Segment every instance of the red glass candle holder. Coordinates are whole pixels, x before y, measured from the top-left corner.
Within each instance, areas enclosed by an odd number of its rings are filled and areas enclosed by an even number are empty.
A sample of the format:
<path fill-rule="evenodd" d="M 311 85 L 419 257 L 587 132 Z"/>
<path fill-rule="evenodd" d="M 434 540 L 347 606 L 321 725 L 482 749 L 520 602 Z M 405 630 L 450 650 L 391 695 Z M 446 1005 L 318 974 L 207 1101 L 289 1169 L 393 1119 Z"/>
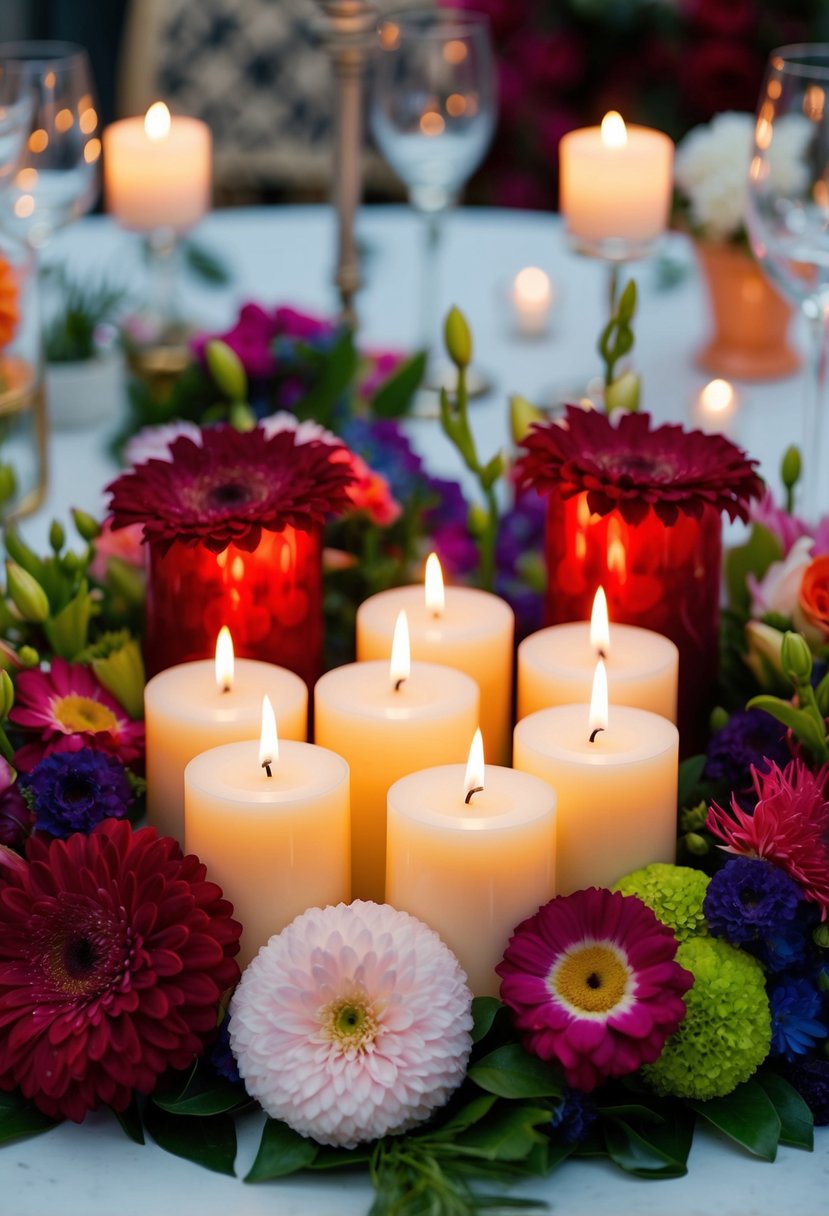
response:
<path fill-rule="evenodd" d="M 217 634 L 223 625 L 229 626 L 236 655 L 273 662 L 297 673 L 312 687 L 322 670 L 323 630 L 321 546 L 321 531 L 302 531 L 289 526 L 278 532 L 263 530 L 258 546 L 251 553 L 230 545 L 218 555 L 202 545 L 187 546 L 176 541 L 163 553 L 157 545 L 149 544 L 149 567 L 146 604 L 145 659 L 148 676 L 179 663 L 214 656 Z"/>
<path fill-rule="evenodd" d="M 703 750 L 708 731 L 708 716 L 715 699 L 718 675 L 721 548 L 721 514 L 708 506 L 698 519 L 681 513 L 674 524 L 666 525 L 651 508 L 641 523 L 628 524 L 616 510 L 604 515 L 591 514 L 585 492 L 567 499 L 555 492 L 549 495 L 546 542 L 548 575 L 546 614 L 549 624 L 588 619 L 597 586 L 605 587 L 611 621 L 649 628 L 672 639 L 679 649 L 679 703 L 678 722 L 682 755 Z"/>

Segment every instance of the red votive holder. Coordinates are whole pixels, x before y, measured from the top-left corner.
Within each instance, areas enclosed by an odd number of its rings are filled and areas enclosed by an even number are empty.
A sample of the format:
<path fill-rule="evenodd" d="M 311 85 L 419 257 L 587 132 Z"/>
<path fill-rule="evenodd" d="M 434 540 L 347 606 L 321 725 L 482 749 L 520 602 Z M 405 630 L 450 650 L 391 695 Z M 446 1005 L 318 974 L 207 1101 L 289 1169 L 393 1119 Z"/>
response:
<path fill-rule="evenodd" d="M 687 755 L 704 750 L 710 711 L 714 703 L 718 675 L 721 548 L 721 514 L 712 507 L 705 507 L 699 519 L 680 513 L 675 523 L 667 526 L 651 508 L 640 524 L 627 523 L 616 510 L 604 515 L 590 513 L 585 492 L 565 500 L 559 492 L 549 493 L 546 542 L 548 581 L 546 616 L 548 625 L 589 619 L 593 598 L 599 584 L 605 588 L 611 622 L 630 624 L 657 631 L 674 641 L 679 650 L 679 696 L 678 719 L 681 753 Z"/>
<path fill-rule="evenodd" d="M 218 555 L 200 544 L 189 546 L 175 541 L 165 552 L 150 542 L 144 649 L 148 677 L 175 664 L 214 656 L 217 634 L 223 625 L 229 626 L 236 655 L 274 663 L 297 673 L 311 688 L 322 673 L 323 631 L 323 605 L 320 531 L 302 531 L 289 526 L 278 532 L 263 530 L 257 548 L 250 553 L 231 544 Z"/>

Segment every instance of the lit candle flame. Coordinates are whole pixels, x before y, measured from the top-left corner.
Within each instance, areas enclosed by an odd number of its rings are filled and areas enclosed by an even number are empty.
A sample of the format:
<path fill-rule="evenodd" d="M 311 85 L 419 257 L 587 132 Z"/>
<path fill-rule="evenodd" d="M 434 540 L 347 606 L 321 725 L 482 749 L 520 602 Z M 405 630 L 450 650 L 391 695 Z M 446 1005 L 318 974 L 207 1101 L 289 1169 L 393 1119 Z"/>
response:
<path fill-rule="evenodd" d="M 436 617 L 442 616 L 445 609 L 445 597 L 444 584 L 441 565 L 436 553 L 431 553 L 427 558 L 425 570 L 425 603 L 427 611 Z"/>
<path fill-rule="evenodd" d="M 712 414 L 718 414 L 728 410 L 735 400 L 735 392 L 733 386 L 725 379 L 717 378 L 709 382 L 703 389 L 700 396 L 700 401 L 703 409 Z"/>
<path fill-rule="evenodd" d="M 167 106 L 162 100 L 152 104 L 147 111 L 144 120 L 144 129 L 149 140 L 160 141 L 166 139 L 169 134 L 171 125 L 171 116 Z"/>
<path fill-rule="evenodd" d="M 537 267 L 531 266 L 523 269 L 515 276 L 514 285 L 516 300 L 529 304 L 543 304 L 548 302 L 551 296 L 551 289 L 549 276 L 541 269 Z"/>
<path fill-rule="evenodd" d="M 617 149 L 624 147 L 627 143 L 627 130 L 622 116 L 617 111 L 610 111 L 604 117 L 601 124 L 601 140 L 605 147 Z"/>
<path fill-rule="evenodd" d="M 473 795 L 478 792 L 482 792 L 485 786 L 485 770 L 483 740 L 480 728 L 478 728 L 473 737 L 470 747 L 464 780 L 464 795 L 465 803 L 469 804 Z"/>
<path fill-rule="evenodd" d="M 278 739 L 275 715 L 272 704 L 269 697 L 265 694 L 262 705 L 262 721 L 260 738 L 259 757 L 260 766 L 265 769 L 267 776 L 271 777 L 271 766 L 276 764 L 278 760 Z"/>
<path fill-rule="evenodd" d="M 222 626 L 217 637 L 215 652 L 215 676 L 217 686 L 221 692 L 229 692 L 233 687 L 235 671 L 235 665 L 234 652 L 231 634 L 227 626 Z"/>
<path fill-rule="evenodd" d="M 608 696 L 607 675 L 604 661 L 600 658 L 597 663 L 593 681 L 588 723 L 590 734 L 590 741 L 594 742 L 598 732 L 607 730 L 608 720 Z"/>
<path fill-rule="evenodd" d="M 599 586 L 595 594 L 592 609 L 589 636 L 591 649 L 601 658 L 606 659 L 610 651 L 609 626 L 607 601 L 605 592 L 602 586 Z"/>
<path fill-rule="evenodd" d="M 393 689 L 398 692 L 403 683 L 411 676 L 411 658 L 408 619 L 405 610 L 400 610 L 395 625 L 392 643 L 390 663 L 390 678 Z"/>

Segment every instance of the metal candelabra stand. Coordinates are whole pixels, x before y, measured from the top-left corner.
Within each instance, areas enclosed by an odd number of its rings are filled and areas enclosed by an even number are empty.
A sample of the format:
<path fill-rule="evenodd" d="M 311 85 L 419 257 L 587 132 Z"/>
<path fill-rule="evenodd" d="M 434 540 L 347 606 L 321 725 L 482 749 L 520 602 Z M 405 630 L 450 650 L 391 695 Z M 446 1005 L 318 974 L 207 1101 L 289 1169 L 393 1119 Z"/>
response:
<path fill-rule="evenodd" d="M 371 46 L 371 33 L 375 27 L 377 14 L 373 6 L 363 0 L 317 0 L 327 21 L 326 44 L 332 63 L 334 79 L 334 134 L 332 194 L 337 216 L 338 234 L 338 257 L 335 282 L 340 294 L 341 315 L 344 322 L 356 328 L 354 297 L 360 285 L 360 268 L 355 232 L 355 218 L 362 191 L 363 98 L 364 77 Z"/>

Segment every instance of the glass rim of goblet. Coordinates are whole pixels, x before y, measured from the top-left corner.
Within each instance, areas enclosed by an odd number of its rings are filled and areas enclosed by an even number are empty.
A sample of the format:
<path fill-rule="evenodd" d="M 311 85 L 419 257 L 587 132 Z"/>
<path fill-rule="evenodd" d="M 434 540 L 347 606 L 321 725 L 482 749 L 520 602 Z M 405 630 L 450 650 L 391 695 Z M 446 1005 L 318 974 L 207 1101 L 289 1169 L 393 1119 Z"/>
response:
<path fill-rule="evenodd" d="M 64 40 L 20 40 L 22 41 L 0 42 L 0 71 L 28 71 L 40 65 L 51 65 L 61 68 L 75 61 L 88 60 L 88 52 L 82 44 Z"/>
<path fill-rule="evenodd" d="M 829 80 L 829 41 L 818 43 L 801 43 L 789 44 L 773 49 L 769 54 L 769 65 L 771 70 L 804 77 L 818 75 L 824 76 Z"/>
<path fill-rule="evenodd" d="M 382 30 L 387 24 L 405 28 L 406 32 L 424 39 L 462 37 L 481 31 L 489 33 L 491 25 L 489 16 L 484 12 L 465 8 L 425 7 L 417 7 L 413 7 L 389 13 L 378 22 L 378 29 Z"/>

